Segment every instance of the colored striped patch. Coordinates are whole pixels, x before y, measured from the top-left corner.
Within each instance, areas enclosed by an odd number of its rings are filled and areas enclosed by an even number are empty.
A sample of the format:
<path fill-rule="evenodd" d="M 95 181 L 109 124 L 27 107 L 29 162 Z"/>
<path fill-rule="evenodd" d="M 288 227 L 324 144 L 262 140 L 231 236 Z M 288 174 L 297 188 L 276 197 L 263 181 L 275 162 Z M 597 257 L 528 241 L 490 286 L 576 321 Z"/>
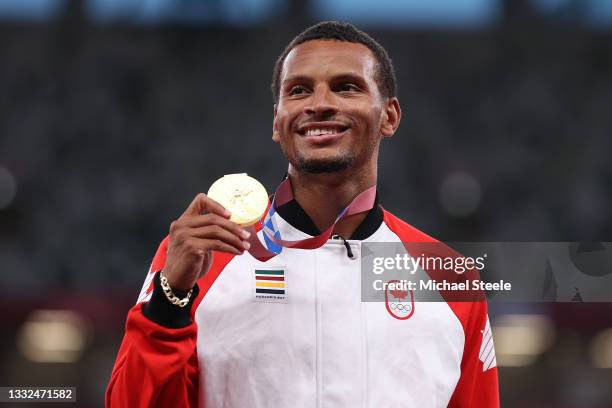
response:
<path fill-rule="evenodd" d="M 272 268 L 274 269 L 264 269 L 254 268 L 254 275 L 255 280 L 254 291 L 255 301 L 272 302 L 286 302 L 286 281 L 285 270 L 277 267 Z"/>

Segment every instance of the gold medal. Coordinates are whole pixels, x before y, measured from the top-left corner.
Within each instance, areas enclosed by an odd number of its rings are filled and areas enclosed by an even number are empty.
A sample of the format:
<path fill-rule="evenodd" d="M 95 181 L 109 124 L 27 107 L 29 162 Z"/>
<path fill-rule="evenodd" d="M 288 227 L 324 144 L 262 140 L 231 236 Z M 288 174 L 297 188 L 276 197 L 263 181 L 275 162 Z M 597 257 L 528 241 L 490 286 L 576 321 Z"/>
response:
<path fill-rule="evenodd" d="M 226 175 L 214 182 L 211 186 L 207 194 L 208 197 L 216 201 L 231 212 L 230 220 L 244 227 L 252 225 L 260 219 L 266 211 L 268 203 L 268 195 L 264 187 L 260 182 L 244 173 Z"/>

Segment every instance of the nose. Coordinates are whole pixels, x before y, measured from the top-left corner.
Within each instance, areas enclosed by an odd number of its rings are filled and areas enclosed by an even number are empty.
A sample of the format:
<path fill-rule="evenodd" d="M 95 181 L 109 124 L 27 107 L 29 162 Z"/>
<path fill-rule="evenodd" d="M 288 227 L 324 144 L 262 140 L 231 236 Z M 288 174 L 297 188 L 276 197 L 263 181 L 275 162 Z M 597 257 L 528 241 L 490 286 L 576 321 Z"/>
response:
<path fill-rule="evenodd" d="M 327 87 L 323 85 L 316 87 L 304 108 L 304 112 L 309 115 L 318 116 L 332 116 L 337 113 L 339 109 L 334 100 L 333 92 Z"/>

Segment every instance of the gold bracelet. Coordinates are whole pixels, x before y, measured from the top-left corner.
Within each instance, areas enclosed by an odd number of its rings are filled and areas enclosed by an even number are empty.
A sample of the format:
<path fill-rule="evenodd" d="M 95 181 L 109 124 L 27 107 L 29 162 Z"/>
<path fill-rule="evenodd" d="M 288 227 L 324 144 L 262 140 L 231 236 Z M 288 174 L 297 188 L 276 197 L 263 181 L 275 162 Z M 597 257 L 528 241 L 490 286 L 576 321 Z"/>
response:
<path fill-rule="evenodd" d="M 162 289 L 168 301 L 174 305 L 178 306 L 182 308 L 188 304 L 193 291 L 193 287 L 183 299 L 178 298 L 173 292 L 168 282 L 167 278 L 163 275 L 160 270 L 160 281 Z"/>

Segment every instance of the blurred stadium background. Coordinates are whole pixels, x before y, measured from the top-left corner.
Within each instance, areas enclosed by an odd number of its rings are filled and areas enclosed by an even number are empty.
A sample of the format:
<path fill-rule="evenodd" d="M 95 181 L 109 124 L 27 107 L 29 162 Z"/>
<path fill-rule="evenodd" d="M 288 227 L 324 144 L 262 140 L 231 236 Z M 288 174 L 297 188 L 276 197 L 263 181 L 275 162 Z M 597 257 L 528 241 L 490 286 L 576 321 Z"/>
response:
<path fill-rule="evenodd" d="M 301 0 L 0 0 L 0 288 L 0 385 L 75 385 L 80 407 L 102 406 L 103 395 L 123 332 L 125 313 L 134 303 L 150 261 L 171 220 L 178 216 L 194 195 L 223 174 L 247 171 L 273 190 L 287 167 L 278 147 L 271 141 L 272 102 L 269 87 L 274 60 L 291 38 L 308 25 L 327 19 L 347 20 L 370 32 L 389 50 L 396 67 L 404 117 L 398 135 L 382 145 L 379 192 L 386 208 L 439 239 L 450 241 L 610 241 L 612 236 L 612 0 Z M 490 305 L 501 377 L 502 407 L 612 407 L 612 308 L 609 304 L 576 302 L 559 304 Z"/>

